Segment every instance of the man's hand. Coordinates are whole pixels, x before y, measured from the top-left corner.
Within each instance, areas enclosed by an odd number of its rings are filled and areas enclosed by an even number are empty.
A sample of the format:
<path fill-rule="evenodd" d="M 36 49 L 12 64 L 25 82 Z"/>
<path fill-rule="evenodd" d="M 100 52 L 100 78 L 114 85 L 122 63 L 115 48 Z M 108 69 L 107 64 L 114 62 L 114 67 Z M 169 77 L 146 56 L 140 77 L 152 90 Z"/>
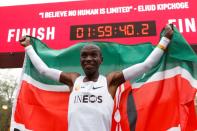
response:
<path fill-rule="evenodd" d="M 30 37 L 26 36 L 24 36 L 19 40 L 20 44 L 24 47 L 26 47 L 32 44 L 30 42 Z"/>
<path fill-rule="evenodd" d="M 171 39 L 173 35 L 173 31 L 172 26 L 174 25 L 167 24 L 165 27 L 165 37 L 168 37 L 166 38 Z"/>

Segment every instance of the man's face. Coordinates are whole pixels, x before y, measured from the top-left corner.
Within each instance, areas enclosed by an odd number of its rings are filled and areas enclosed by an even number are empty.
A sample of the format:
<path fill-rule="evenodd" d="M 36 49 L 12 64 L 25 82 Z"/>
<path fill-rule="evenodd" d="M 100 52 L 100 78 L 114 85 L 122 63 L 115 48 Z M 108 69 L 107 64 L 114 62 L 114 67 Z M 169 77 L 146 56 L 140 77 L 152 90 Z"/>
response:
<path fill-rule="evenodd" d="M 93 75 L 93 74 L 98 72 L 100 64 L 102 63 L 102 58 L 100 50 L 100 48 L 94 45 L 88 45 L 84 47 L 81 50 L 80 59 L 81 65 L 86 75 Z"/>

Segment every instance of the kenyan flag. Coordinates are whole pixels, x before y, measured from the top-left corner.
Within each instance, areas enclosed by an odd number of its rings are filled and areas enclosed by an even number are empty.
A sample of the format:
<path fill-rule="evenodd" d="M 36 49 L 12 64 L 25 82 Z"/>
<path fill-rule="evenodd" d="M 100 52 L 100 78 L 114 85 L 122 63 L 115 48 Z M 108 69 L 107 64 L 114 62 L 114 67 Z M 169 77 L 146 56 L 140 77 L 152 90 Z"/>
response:
<path fill-rule="evenodd" d="M 197 125 L 196 116 L 194 108 L 194 99 L 197 88 L 197 56 L 190 47 L 181 35 L 176 30 L 168 50 L 157 65 L 156 65 L 149 71 L 131 82 L 127 82 L 119 87 L 116 96 L 113 116 L 112 131 L 163 131 L 177 129 L 188 131 L 197 129 Z M 34 67 L 28 57 L 26 56 L 24 64 L 23 73 L 21 77 L 21 81 L 13 109 L 11 125 L 11 131 L 68 131 L 67 119 L 69 92 L 68 87 L 40 75 Z M 150 43 L 143 43 L 135 45 L 122 45 L 117 43 L 103 42 L 93 42 L 101 47 L 104 59 L 104 61 L 100 69 L 100 74 L 106 74 L 116 70 L 120 70 L 137 63 L 144 61 L 154 48 Z M 89 42 L 79 43 L 69 48 L 60 50 L 52 50 L 36 38 L 31 37 L 31 42 L 36 52 L 46 64 L 50 67 L 65 71 L 66 72 L 77 72 L 83 74 L 79 59 L 81 46 L 82 47 Z"/>

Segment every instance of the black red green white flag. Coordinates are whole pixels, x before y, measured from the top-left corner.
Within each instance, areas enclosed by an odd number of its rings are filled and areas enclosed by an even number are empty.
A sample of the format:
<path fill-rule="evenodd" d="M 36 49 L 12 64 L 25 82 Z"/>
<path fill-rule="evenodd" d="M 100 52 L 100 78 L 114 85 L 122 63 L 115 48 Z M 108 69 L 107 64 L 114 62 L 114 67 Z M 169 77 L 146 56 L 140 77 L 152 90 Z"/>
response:
<path fill-rule="evenodd" d="M 197 130 L 197 119 L 194 106 L 194 100 L 197 89 L 197 56 L 179 32 L 176 29 L 169 47 L 165 54 L 157 65 L 155 65 L 152 69 L 136 79 L 122 85 L 118 88 L 115 100 L 114 112 L 113 114 L 112 131 L 167 131 L 175 130 L 190 131 Z M 67 86 L 49 79 L 39 74 L 32 64 L 28 57 L 26 55 L 20 85 L 17 89 L 17 94 L 13 108 L 11 124 L 11 131 L 67 131 L 68 126 L 67 119 L 69 91 Z M 93 42 L 101 47 L 104 59 L 104 61 L 100 69 L 100 73 L 104 75 L 115 70 L 121 70 L 127 67 L 145 60 L 146 58 L 155 47 L 148 43 L 144 43 L 133 45 L 124 45 L 116 43 L 104 42 Z M 80 57 L 80 48 L 89 42 L 79 43 L 69 48 L 60 50 L 52 50 L 36 38 L 31 37 L 31 41 L 35 50 L 42 60 L 50 67 L 62 70 L 66 72 L 78 72 L 83 74 L 80 64 L 79 55 Z"/>

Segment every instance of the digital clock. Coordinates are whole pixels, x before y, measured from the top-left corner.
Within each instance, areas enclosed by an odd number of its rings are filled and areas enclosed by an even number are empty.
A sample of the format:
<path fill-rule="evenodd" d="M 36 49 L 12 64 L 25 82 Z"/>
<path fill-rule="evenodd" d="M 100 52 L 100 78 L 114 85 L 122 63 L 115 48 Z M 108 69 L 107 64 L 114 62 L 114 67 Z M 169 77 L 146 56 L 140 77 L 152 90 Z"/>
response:
<path fill-rule="evenodd" d="M 127 22 L 117 23 L 99 24 L 81 25 L 75 25 L 70 27 L 70 40 L 83 40 L 94 39 L 113 38 L 135 37 L 154 36 L 156 35 L 156 25 L 155 21 L 142 21 L 138 22 Z"/>

